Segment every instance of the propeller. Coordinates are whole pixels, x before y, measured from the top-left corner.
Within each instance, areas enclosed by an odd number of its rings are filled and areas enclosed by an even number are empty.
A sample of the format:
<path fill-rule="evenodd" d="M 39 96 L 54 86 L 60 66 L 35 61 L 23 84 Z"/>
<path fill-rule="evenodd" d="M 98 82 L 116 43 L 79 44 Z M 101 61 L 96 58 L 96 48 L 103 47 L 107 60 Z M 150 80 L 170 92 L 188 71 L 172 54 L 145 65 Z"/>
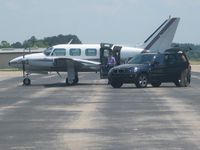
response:
<path fill-rule="evenodd" d="M 22 66 L 23 74 L 23 78 L 25 78 L 25 48 L 23 51 L 23 55 Z"/>

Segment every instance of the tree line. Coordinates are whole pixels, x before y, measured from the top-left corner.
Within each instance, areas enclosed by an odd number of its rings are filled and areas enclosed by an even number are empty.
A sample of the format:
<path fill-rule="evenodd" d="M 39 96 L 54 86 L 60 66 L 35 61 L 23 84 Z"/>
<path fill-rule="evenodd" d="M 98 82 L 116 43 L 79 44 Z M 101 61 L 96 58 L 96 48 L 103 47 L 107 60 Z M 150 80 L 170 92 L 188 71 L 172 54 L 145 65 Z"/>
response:
<path fill-rule="evenodd" d="M 173 42 L 172 47 L 178 47 L 182 50 L 185 51 L 190 60 L 193 60 L 200 61 L 200 45 L 188 43 L 174 43 Z"/>
<path fill-rule="evenodd" d="M 70 35 L 72 34 L 67 35 L 63 35 L 61 34 L 57 36 L 47 37 L 46 37 L 42 39 L 38 39 L 34 36 L 33 35 L 30 39 L 26 40 L 22 43 L 21 42 L 17 42 L 10 44 L 9 42 L 5 41 L 1 41 L 0 46 L 0 48 L 25 48 L 23 49 L 32 48 L 43 48 L 50 47 L 54 45 L 61 44 L 66 44 L 70 42 L 71 40 L 71 44 L 80 44 L 82 43 L 76 35 Z M 187 52 L 188 57 L 192 60 L 196 60 L 200 61 L 200 45 L 185 43 L 174 43 L 173 42 L 172 47 L 178 47 L 184 51 L 188 51 Z"/>
<path fill-rule="evenodd" d="M 6 40 L 1 41 L 0 46 L 0 48 L 26 48 L 24 49 L 29 48 L 43 48 L 50 47 L 54 45 L 61 44 L 66 44 L 70 42 L 71 40 L 71 44 L 80 44 L 82 43 L 76 35 L 63 35 L 61 34 L 57 36 L 47 37 L 43 38 L 45 39 L 38 39 L 34 36 L 33 36 L 29 39 L 24 41 L 23 43 L 19 42 L 17 42 L 10 44 L 9 42 L 5 41 Z"/>

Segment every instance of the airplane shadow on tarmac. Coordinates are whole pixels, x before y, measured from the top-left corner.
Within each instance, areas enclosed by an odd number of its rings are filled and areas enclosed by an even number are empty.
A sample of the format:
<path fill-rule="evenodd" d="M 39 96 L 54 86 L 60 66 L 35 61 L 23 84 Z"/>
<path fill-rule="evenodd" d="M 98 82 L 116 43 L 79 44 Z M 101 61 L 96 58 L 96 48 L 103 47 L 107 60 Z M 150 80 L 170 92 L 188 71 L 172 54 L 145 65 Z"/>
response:
<path fill-rule="evenodd" d="M 176 85 L 170 84 L 162 85 L 159 87 L 155 87 L 149 86 L 145 88 L 138 88 L 133 85 L 127 84 L 128 85 L 124 85 L 120 88 L 114 88 L 110 85 L 106 83 L 79 83 L 75 85 L 70 85 L 72 86 L 67 85 L 64 83 L 56 82 L 58 83 L 41 84 L 43 83 L 37 84 L 38 83 L 34 84 L 29 85 L 31 86 L 26 86 L 22 85 L 20 86 L 29 87 L 43 87 L 47 88 L 62 87 L 70 87 L 68 88 L 74 87 L 78 87 L 82 86 L 80 87 L 89 86 L 105 86 L 107 88 L 116 89 L 114 90 L 119 89 L 150 89 L 165 88 L 181 88 L 179 87 L 174 86 Z M 191 87 L 191 85 L 188 87 L 181 87 L 183 88 L 187 88 Z"/>
<path fill-rule="evenodd" d="M 68 88 L 72 87 L 83 86 L 98 85 L 105 85 L 105 86 L 108 84 L 104 83 L 79 83 L 75 85 L 70 85 L 72 86 L 67 85 L 64 83 L 52 83 L 48 84 L 33 84 L 29 86 L 34 86 L 34 87 L 38 86 L 42 86 L 46 88 L 61 87 L 70 87 Z"/>

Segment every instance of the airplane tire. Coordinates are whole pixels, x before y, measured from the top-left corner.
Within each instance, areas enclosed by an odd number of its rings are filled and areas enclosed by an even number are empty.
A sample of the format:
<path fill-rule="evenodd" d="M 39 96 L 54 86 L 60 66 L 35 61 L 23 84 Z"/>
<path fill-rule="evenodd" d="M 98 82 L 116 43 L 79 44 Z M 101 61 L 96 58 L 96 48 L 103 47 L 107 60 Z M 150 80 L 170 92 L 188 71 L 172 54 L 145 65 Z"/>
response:
<path fill-rule="evenodd" d="M 77 84 L 79 81 L 78 75 L 77 77 L 76 75 L 73 83 L 73 84 Z"/>
<path fill-rule="evenodd" d="M 75 77 L 75 78 L 72 83 L 69 83 L 68 78 L 66 78 L 66 84 L 67 86 L 71 86 L 77 84 L 79 80 L 78 77 Z"/>
<path fill-rule="evenodd" d="M 69 86 L 73 85 L 73 83 L 69 83 L 68 78 L 66 78 L 66 85 Z"/>
<path fill-rule="evenodd" d="M 24 78 L 23 81 L 23 85 L 26 85 L 27 86 L 31 84 L 31 80 L 28 78 Z"/>

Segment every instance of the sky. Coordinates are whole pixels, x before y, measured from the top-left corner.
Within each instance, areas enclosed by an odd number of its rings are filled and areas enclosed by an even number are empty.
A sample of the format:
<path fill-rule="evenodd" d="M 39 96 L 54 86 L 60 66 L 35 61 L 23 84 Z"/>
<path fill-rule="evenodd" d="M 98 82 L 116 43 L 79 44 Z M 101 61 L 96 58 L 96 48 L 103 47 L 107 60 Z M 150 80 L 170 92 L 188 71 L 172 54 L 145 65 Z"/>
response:
<path fill-rule="evenodd" d="M 44 37 L 55 36 L 61 34 L 66 35 L 70 34 L 77 35 L 82 42 L 88 44 L 106 42 L 133 46 L 141 43 L 165 20 L 171 15 L 173 17 L 180 17 L 181 19 L 173 42 L 182 43 L 187 43 L 200 44 L 200 0 L 0 0 L 0 41 L 5 40 L 10 43 L 17 42 L 22 42 L 28 39 L 32 36 L 34 36 L 38 39 L 43 39 Z"/>

